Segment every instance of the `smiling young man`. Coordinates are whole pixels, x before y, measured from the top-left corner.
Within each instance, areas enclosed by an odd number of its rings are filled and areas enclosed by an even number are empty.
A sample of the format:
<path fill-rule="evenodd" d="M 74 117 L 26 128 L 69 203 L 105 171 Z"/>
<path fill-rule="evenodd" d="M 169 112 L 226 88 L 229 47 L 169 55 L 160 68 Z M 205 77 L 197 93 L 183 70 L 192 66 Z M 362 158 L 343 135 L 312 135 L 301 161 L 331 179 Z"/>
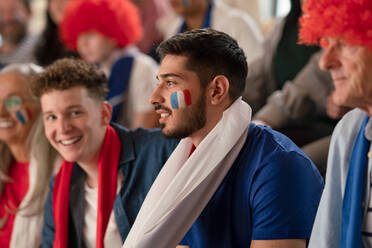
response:
<path fill-rule="evenodd" d="M 107 93 L 107 80 L 103 73 L 82 61 L 70 59 L 62 59 L 47 67 L 45 71 L 34 80 L 33 91 L 36 96 L 40 98 L 46 135 L 49 141 L 64 159 L 61 168 L 52 184 L 45 211 L 45 218 L 42 247 L 121 247 L 133 223 L 146 194 L 164 162 L 177 143 L 175 140 L 167 140 L 162 137 L 160 131 L 139 129 L 131 131 L 114 124 L 110 124 L 112 109 L 111 105 L 104 100 Z"/>
<path fill-rule="evenodd" d="M 323 186 L 322 178 L 310 160 L 289 139 L 267 127 L 256 125 L 250 122 L 251 108 L 241 100 L 248 68 L 244 52 L 231 37 L 224 33 L 209 29 L 201 29 L 177 35 L 162 43 L 158 50 L 162 60 L 158 75 L 159 83 L 152 95 L 150 101 L 161 116 L 162 133 L 169 138 L 182 138 L 180 143 L 167 161 L 148 194 L 123 247 L 174 247 L 179 244 L 194 248 L 205 247 L 305 247 L 310 233 Z"/>

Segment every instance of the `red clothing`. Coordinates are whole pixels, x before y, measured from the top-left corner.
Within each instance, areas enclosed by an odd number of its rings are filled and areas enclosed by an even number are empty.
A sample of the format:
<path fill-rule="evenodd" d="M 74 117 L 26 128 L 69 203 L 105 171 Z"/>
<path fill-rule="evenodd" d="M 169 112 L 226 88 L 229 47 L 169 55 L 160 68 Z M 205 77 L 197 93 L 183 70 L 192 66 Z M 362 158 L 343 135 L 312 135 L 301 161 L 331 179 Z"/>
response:
<path fill-rule="evenodd" d="M 114 128 L 108 125 L 100 154 L 98 164 L 98 198 L 96 248 L 104 248 L 104 238 L 106 230 L 113 207 L 114 201 L 116 196 L 117 180 L 117 174 L 121 148 L 121 143 L 119 137 Z M 52 194 L 53 216 L 55 223 L 55 235 L 53 247 L 66 248 L 68 247 L 68 223 L 69 207 L 68 209 L 69 190 L 74 163 L 64 160 L 58 173 L 55 178 L 55 180 Z"/>
<path fill-rule="evenodd" d="M 196 148 L 194 144 L 193 144 L 190 151 L 189 156 L 190 157 L 195 150 Z"/>
<path fill-rule="evenodd" d="M 0 230 L 0 247 L 4 248 L 9 247 L 12 232 L 15 218 L 15 211 L 19 206 L 27 192 L 29 184 L 28 169 L 28 163 L 13 162 L 9 169 L 9 176 L 12 180 L 11 182 L 7 182 L 4 187 L 2 194 L 0 198 L 0 220 L 6 220 L 5 224 Z M 9 209 L 12 213 L 11 213 L 5 209 Z"/>

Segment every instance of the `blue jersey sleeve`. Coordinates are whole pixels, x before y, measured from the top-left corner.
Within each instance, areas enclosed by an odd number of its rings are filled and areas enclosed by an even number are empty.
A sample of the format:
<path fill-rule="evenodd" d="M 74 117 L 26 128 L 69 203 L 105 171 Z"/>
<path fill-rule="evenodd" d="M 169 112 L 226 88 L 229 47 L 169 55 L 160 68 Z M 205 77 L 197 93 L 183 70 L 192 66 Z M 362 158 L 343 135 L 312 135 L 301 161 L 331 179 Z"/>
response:
<path fill-rule="evenodd" d="M 306 239 L 310 238 L 310 234 L 322 191 L 323 187 L 323 181 L 317 172 L 310 160 L 305 157 L 302 153 L 296 151 L 279 153 L 268 161 L 256 172 L 249 197 L 250 204 L 252 208 L 252 240 L 294 239 Z"/>

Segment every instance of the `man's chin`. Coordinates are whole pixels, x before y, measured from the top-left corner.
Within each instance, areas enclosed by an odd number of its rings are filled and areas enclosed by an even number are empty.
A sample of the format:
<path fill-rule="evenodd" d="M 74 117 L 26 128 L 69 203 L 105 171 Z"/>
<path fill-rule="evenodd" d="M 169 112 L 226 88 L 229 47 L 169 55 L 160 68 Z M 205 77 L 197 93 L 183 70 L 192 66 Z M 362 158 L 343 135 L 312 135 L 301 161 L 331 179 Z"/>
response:
<path fill-rule="evenodd" d="M 22 41 L 26 34 L 24 31 L 25 30 L 16 30 L 16 28 L 12 29 L 14 30 L 4 30 L 3 33 L 3 41 L 7 42 L 8 43 L 17 44 Z"/>
<path fill-rule="evenodd" d="M 161 126 L 162 130 L 162 133 L 165 138 L 174 139 L 182 139 L 187 137 L 191 134 L 185 130 L 168 130 L 164 127 Z"/>
<path fill-rule="evenodd" d="M 161 126 L 161 131 L 163 136 L 166 138 L 172 139 L 173 137 L 173 133 L 166 130 L 164 126 Z"/>

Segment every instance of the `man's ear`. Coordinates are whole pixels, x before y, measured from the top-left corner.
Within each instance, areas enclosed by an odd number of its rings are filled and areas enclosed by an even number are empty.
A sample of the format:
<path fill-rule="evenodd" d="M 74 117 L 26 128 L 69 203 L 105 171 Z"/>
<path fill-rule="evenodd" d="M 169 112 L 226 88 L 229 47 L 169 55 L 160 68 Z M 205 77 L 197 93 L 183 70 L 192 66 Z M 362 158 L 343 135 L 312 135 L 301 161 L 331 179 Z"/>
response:
<path fill-rule="evenodd" d="M 112 107 L 109 102 L 105 101 L 102 104 L 102 109 L 101 107 L 102 114 L 101 119 L 102 117 L 102 125 L 106 126 L 107 125 L 110 123 L 112 115 Z"/>
<path fill-rule="evenodd" d="M 209 97 L 210 95 L 210 101 L 212 105 L 216 105 L 220 103 L 229 96 L 228 91 L 229 93 L 229 81 L 226 76 L 221 75 L 217 75 L 210 83 L 208 87 Z"/>

